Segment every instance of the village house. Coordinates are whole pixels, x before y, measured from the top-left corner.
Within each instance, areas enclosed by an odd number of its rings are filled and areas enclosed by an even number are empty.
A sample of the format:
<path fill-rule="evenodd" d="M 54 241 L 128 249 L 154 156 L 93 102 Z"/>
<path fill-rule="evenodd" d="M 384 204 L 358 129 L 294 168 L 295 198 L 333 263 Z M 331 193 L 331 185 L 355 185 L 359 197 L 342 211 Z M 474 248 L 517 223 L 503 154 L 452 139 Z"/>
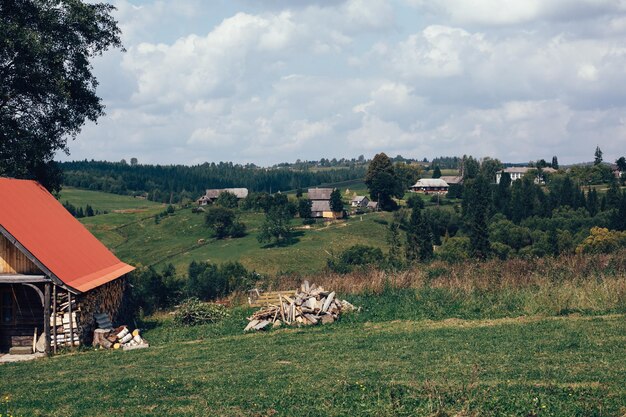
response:
<path fill-rule="evenodd" d="M 440 179 L 446 182 L 449 186 L 454 185 L 462 185 L 463 183 L 463 177 L 461 176 L 441 176 Z"/>
<path fill-rule="evenodd" d="M 343 212 L 332 212 L 330 203 L 331 193 L 335 190 L 332 188 L 309 188 L 307 195 L 308 199 L 312 202 L 311 212 L 313 218 L 318 218 L 337 219 L 343 217 Z"/>
<path fill-rule="evenodd" d="M 503 173 L 507 173 L 511 176 L 511 181 L 515 181 L 520 179 L 530 171 L 533 170 L 539 171 L 535 179 L 535 184 L 544 183 L 543 179 L 539 172 L 544 173 L 548 173 L 548 174 L 557 172 L 558 171 L 550 167 L 541 168 L 540 170 L 536 168 L 532 167 L 509 167 L 496 173 L 496 184 L 499 184 Z"/>
<path fill-rule="evenodd" d="M 362 207 L 360 208 L 367 207 L 367 206 L 370 200 L 365 196 L 355 196 L 351 201 L 351 207 L 357 208 Z"/>
<path fill-rule="evenodd" d="M 95 314 L 105 314 L 113 321 L 121 308 L 126 288 L 125 275 L 135 269 L 118 259 L 79 222 L 44 188 L 35 181 L 0 178 L 0 277 L 0 352 L 30 353 L 34 350 L 50 352 L 51 347 L 89 343 L 95 326 Z"/>
<path fill-rule="evenodd" d="M 198 205 L 206 205 L 214 202 L 218 198 L 220 194 L 224 192 L 228 192 L 235 195 L 239 200 L 244 199 L 248 196 L 249 192 L 247 188 L 226 188 L 222 189 L 207 189 L 204 195 L 200 197 L 197 201 Z"/>
<path fill-rule="evenodd" d="M 429 194 L 433 193 L 436 194 L 447 194 L 449 186 L 447 182 L 440 178 L 425 178 L 419 180 L 411 187 L 411 191 L 419 193 Z"/>

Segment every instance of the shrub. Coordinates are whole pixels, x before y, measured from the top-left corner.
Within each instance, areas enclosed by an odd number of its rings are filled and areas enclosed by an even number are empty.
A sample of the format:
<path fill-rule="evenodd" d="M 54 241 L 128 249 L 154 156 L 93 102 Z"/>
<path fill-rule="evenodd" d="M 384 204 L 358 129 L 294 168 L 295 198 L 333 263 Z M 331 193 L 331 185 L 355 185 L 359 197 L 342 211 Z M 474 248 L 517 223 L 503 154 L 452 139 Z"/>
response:
<path fill-rule="evenodd" d="M 222 239 L 229 236 L 233 238 L 245 236 L 246 226 L 241 222 L 237 221 L 236 213 L 231 209 L 218 206 L 212 206 L 207 211 L 205 222 L 206 226 L 212 230 L 213 236 L 217 239 Z"/>
<path fill-rule="evenodd" d="M 196 298 L 191 298 L 184 301 L 175 312 L 174 320 L 177 324 L 190 326 L 213 323 L 219 322 L 230 315 L 227 309 L 222 305 L 211 303 L 203 302 Z"/>
<path fill-rule="evenodd" d="M 196 297 L 203 300 L 208 300 L 226 296 L 233 292 L 247 289 L 255 282 L 255 274 L 247 271 L 243 265 L 237 262 L 228 262 L 219 266 L 214 264 L 193 261 L 189 266 L 189 274 L 186 286 L 186 292 L 189 297 Z"/>
<path fill-rule="evenodd" d="M 339 256 L 328 259 L 327 266 L 332 270 L 339 273 L 347 273 L 352 271 L 356 267 L 370 265 L 374 265 L 378 266 L 385 262 L 385 257 L 381 249 L 370 246 L 357 244 L 348 248 L 339 255 Z"/>

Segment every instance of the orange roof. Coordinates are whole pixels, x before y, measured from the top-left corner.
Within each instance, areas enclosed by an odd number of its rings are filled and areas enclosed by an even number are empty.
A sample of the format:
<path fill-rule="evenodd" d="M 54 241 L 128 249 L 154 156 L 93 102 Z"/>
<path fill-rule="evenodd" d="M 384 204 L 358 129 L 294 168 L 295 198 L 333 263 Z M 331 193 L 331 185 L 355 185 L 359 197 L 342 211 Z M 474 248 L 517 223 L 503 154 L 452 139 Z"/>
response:
<path fill-rule="evenodd" d="M 47 271 L 63 282 L 65 285 L 81 292 L 85 292 L 118 278 L 136 268 L 122 262 L 97 239 L 58 202 L 47 190 L 35 181 L 0 178 L 0 226 L 22 245 Z"/>

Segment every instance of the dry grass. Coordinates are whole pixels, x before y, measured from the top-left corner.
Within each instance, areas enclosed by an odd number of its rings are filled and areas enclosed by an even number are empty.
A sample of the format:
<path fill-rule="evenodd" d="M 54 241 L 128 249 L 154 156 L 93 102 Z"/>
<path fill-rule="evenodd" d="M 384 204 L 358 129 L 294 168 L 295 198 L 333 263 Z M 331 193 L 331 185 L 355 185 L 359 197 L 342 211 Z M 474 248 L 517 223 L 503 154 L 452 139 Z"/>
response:
<path fill-rule="evenodd" d="M 498 298 L 522 298 L 524 314 L 561 314 L 573 311 L 602 311 L 626 309 L 626 251 L 605 255 L 576 255 L 528 260 L 523 259 L 475 261 L 453 264 L 437 261 L 427 265 L 420 265 L 406 271 L 390 272 L 373 269 L 359 271 L 344 275 L 327 273 L 310 276 L 285 276 L 263 283 L 268 287 L 278 290 L 291 289 L 297 286 L 305 279 L 343 294 L 381 294 L 388 289 L 414 289 L 435 288 L 448 290 L 460 296 L 476 294 L 498 294 Z"/>

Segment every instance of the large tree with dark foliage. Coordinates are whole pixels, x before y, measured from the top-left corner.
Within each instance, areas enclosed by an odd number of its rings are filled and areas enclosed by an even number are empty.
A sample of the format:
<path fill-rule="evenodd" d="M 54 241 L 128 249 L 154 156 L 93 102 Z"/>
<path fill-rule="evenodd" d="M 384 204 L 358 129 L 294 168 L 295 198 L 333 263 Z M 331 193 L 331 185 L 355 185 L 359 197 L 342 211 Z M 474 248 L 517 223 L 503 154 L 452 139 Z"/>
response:
<path fill-rule="evenodd" d="M 402 198 L 404 192 L 402 182 L 396 173 L 389 157 L 385 153 L 381 153 L 374 156 L 370 164 L 365 178 L 365 182 L 370 192 L 370 197 L 379 203 L 379 207 L 384 210 L 392 210 L 398 207 L 392 197 Z"/>
<path fill-rule="evenodd" d="M 490 255 L 490 246 L 488 228 L 488 218 L 490 210 L 490 190 L 488 180 L 480 173 L 476 178 L 465 181 L 465 187 L 462 207 L 466 230 L 471 242 L 472 254 L 475 258 L 484 259 Z"/>
<path fill-rule="evenodd" d="M 115 7 L 104 3 L 90 4 L 77 0 L 2 0 L 0 7 L 0 175 L 38 180 L 50 190 L 60 190 L 61 172 L 54 162 L 53 157 L 58 150 L 68 152 L 67 139 L 74 139 L 87 119 L 95 122 L 103 113 L 102 101 L 96 94 L 97 80 L 92 74 L 91 58 L 101 54 L 108 49 L 121 47 L 120 30 L 110 13 Z"/>

